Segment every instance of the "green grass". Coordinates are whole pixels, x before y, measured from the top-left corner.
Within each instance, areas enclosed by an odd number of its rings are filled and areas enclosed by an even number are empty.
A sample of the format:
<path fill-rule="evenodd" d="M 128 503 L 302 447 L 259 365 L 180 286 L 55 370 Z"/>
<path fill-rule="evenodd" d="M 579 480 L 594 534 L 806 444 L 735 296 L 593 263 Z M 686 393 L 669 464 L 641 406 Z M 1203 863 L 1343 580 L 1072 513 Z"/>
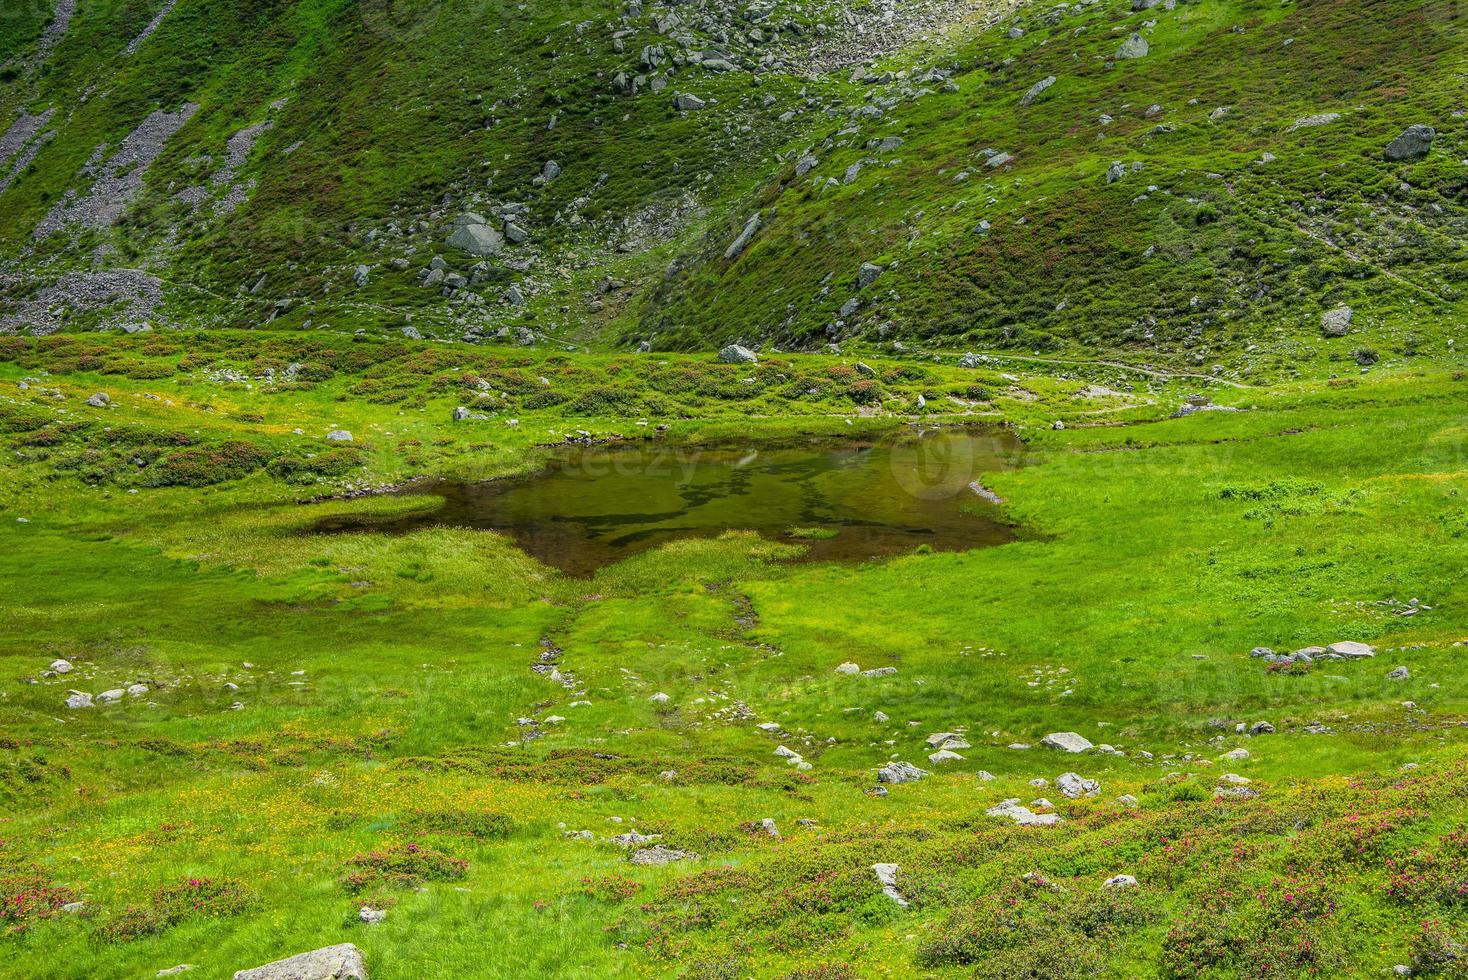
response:
<path fill-rule="evenodd" d="M 537 446 L 576 430 L 640 437 L 635 420 L 565 414 L 584 395 L 610 385 L 648 405 L 664 397 L 670 441 L 901 425 L 902 416 L 867 416 L 837 388 L 811 403 L 765 381 L 731 399 L 695 393 L 727 373 L 707 358 L 508 354 L 291 334 L 221 334 L 59 338 L 8 343 L 0 369 L 6 447 L 0 717 L 0 887 L 30 903 L 0 922 L 6 976 L 139 976 L 186 961 L 206 978 L 328 943 L 357 942 L 376 976 L 875 976 L 1000 974 L 1151 976 L 1363 975 L 1426 956 L 1421 921 L 1462 937 L 1464 684 L 1456 644 L 1468 638 L 1462 371 L 1426 363 L 1213 393 L 1243 411 L 1167 418 L 1195 379 L 1151 378 L 1120 411 L 1088 384 L 1126 385 L 1118 367 L 1038 365 L 1025 374 L 877 360 L 900 401 L 981 375 L 1001 396 L 984 409 L 1025 439 L 1023 466 L 984 476 L 1024 535 L 1002 547 L 854 565 L 787 564 L 793 549 L 740 533 L 667 545 L 576 580 L 536 564 L 496 534 L 452 529 L 317 537 L 296 533 L 325 515 L 426 506 L 409 498 L 334 499 L 334 492 L 432 473 L 490 476 L 534 468 Z M 204 487 L 160 487 L 124 455 L 188 436 L 198 446 L 245 441 L 271 460 L 320 452 L 328 426 L 353 429 L 361 456 L 345 474 L 230 473 Z M 1374 661 L 1319 663 L 1300 677 L 1266 671 L 1251 647 L 1286 649 L 1350 638 L 1377 645 Z M 221 369 L 286 357 L 333 368 L 293 387 L 213 380 Z M 488 421 L 450 423 L 464 373 L 496 371 L 507 396 Z M 690 863 L 642 869 L 605 838 L 634 829 L 701 856 Z M 1018 829 L 983 812 L 1002 798 L 1055 800 L 1062 826 Z M 1065 756 L 1006 748 L 1069 729 L 1126 755 Z M 937 772 L 873 798 L 873 769 L 894 756 Z M 1098 797 L 1071 801 L 1027 781 L 1072 770 L 1102 783 Z M 61 706 L 68 688 L 96 692 L 138 681 L 151 692 L 78 712 Z M 838 359 L 792 356 L 739 374 L 830 377 Z M 929 766 L 925 736 L 961 728 L 971 745 L 960 762 Z M 565 401 L 524 412 L 510 377 L 548 378 Z M 896 861 L 906 911 L 883 897 L 869 865 Z M 1246 775 L 1258 799 L 1214 801 L 1222 772 Z M 530 670 L 551 643 L 573 690 Z M 163 378 L 104 372 L 120 363 L 172 365 Z M 846 660 L 899 672 L 869 679 L 832 673 Z M 1103 894 L 1099 883 L 1120 872 L 1138 876 L 1136 891 Z M 1377 602 L 1415 598 L 1432 609 L 1405 618 Z M 772 754 L 782 743 L 813 765 L 799 772 Z M 377 927 L 355 920 L 364 902 L 390 912 Z M 1279 731 L 1251 739 L 1233 727 L 1263 719 Z M 377 402 L 354 391 L 371 379 L 395 395 Z M 57 656 L 77 667 L 62 678 L 40 676 Z M 107 411 L 80 404 L 98 388 L 113 395 Z M 779 840 L 749 830 L 764 816 L 778 821 Z M 1036 870 L 1059 890 L 1021 880 Z"/>

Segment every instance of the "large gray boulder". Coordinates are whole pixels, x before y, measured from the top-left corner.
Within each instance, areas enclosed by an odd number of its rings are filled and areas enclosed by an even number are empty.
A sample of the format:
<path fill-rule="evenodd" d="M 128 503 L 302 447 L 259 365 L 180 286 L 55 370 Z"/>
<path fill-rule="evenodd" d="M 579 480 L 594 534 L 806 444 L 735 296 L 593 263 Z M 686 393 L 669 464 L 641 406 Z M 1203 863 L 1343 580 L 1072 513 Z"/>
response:
<path fill-rule="evenodd" d="M 757 362 L 758 358 L 754 352 L 738 344 L 731 344 L 720 350 L 718 356 L 720 362 L 732 364 L 752 364 Z"/>
<path fill-rule="evenodd" d="M 1092 750 L 1095 746 L 1087 739 L 1075 732 L 1058 732 L 1045 735 L 1041 742 L 1042 747 L 1063 751 L 1069 753 L 1082 753 Z"/>
<path fill-rule="evenodd" d="M 673 104 L 676 111 L 694 111 L 705 108 L 707 103 L 702 99 L 695 95 L 688 93 L 680 93 L 674 97 Z"/>
<path fill-rule="evenodd" d="M 499 231 L 487 224 L 466 224 L 459 226 L 448 238 L 446 244 L 476 257 L 489 257 L 498 255 L 503 247 L 504 237 Z"/>
<path fill-rule="evenodd" d="M 1147 41 L 1139 33 L 1133 33 L 1125 40 L 1116 52 L 1116 59 L 1134 59 L 1146 56 L 1150 49 Z"/>
<path fill-rule="evenodd" d="M 354 944 L 344 943 L 315 950 L 251 969 L 237 971 L 233 980 L 368 980 L 368 975 L 361 952 Z"/>
<path fill-rule="evenodd" d="M 1384 153 L 1386 159 L 1390 161 L 1410 161 L 1419 159 L 1427 155 L 1436 136 L 1436 132 L 1433 127 L 1423 124 L 1415 124 L 1407 128 L 1385 148 Z"/>
<path fill-rule="evenodd" d="M 1348 306 L 1342 306 L 1325 312 L 1322 316 L 1322 332 L 1329 337 L 1342 337 L 1348 333 L 1353 319 L 1353 310 Z"/>
<path fill-rule="evenodd" d="M 1327 653 L 1335 657 L 1346 659 L 1363 659 L 1375 657 L 1375 649 L 1367 644 L 1355 641 L 1341 641 L 1329 645 L 1326 649 Z"/>

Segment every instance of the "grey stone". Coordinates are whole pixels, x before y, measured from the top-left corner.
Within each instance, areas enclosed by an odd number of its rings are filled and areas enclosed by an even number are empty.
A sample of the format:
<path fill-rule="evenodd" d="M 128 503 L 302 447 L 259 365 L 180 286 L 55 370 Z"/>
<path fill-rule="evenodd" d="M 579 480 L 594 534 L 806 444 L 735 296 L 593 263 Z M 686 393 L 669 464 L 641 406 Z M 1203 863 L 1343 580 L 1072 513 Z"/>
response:
<path fill-rule="evenodd" d="M 387 911 L 373 908 L 364 905 L 359 911 L 358 919 L 364 923 L 371 924 L 379 923 L 385 920 L 387 916 Z"/>
<path fill-rule="evenodd" d="M 233 980 L 368 980 L 368 974 L 361 952 L 353 943 L 343 943 L 300 954 L 251 969 L 237 971 Z"/>
<path fill-rule="evenodd" d="M 687 93 L 676 94 L 673 100 L 673 106 L 678 111 L 695 111 L 705 108 L 707 104 L 704 100 L 694 95 Z"/>
<path fill-rule="evenodd" d="M 747 247 L 760 226 L 759 214 L 755 214 L 748 219 L 741 232 L 726 250 L 724 254 L 724 259 L 731 260 L 737 258 Z"/>
<path fill-rule="evenodd" d="M 1109 890 L 1120 890 L 1138 887 L 1138 881 L 1134 876 L 1127 874 L 1120 874 L 1107 879 L 1103 884 L 1103 888 Z"/>
<path fill-rule="evenodd" d="M 900 892 L 896 887 L 897 876 L 900 870 L 900 865 L 893 863 L 878 863 L 871 866 L 872 870 L 881 886 L 884 895 L 901 907 L 908 907 L 910 903 Z"/>
<path fill-rule="evenodd" d="M 1020 106 L 1027 106 L 1031 104 L 1043 93 L 1054 84 L 1057 80 L 1056 76 L 1050 75 L 1038 81 L 1031 86 L 1022 97 L 1020 101 Z"/>
<path fill-rule="evenodd" d="M 92 697 L 89 693 L 72 690 L 69 693 L 65 701 L 66 707 L 70 709 L 78 709 L 92 707 L 93 703 Z"/>
<path fill-rule="evenodd" d="M 1344 659 L 1363 659 L 1375 657 L 1375 649 L 1367 644 L 1354 641 L 1342 641 L 1328 645 L 1326 649 L 1327 653 L 1336 657 Z"/>
<path fill-rule="evenodd" d="M 1095 747 L 1090 741 L 1077 733 L 1071 732 L 1058 732 L 1045 735 L 1041 742 L 1042 747 L 1063 751 L 1069 753 L 1083 753 L 1091 750 Z"/>
<path fill-rule="evenodd" d="M 888 784 L 899 784 L 918 781 L 929 774 L 910 763 L 895 761 L 886 764 L 878 770 L 877 777 L 879 783 Z"/>
<path fill-rule="evenodd" d="M 632 864 L 640 866 L 661 866 L 680 861 L 695 859 L 698 855 L 665 846 L 659 844 L 634 852 L 630 859 Z"/>
<path fill-rule="evenodd" d="M 864 289 L 877 279 L 884 272 L 884 267 L 868 262 L 861 266 L 858 273 L 857 283 L 859 289 Z"/>
<path fill-rule="evenodd" d="M 1073 772 L 1067 772 L 1058 777 L 1056 781 L 1056 786 L 1063 796 L 1070 799 L 1075 799 L 1085 796 L 1097 796 L 1101 789 L 1100 783 L 1096 780 L 1084 778 Z"/>
<path fill-rule="evenodd" d="M 734 364 L 753 364 L 757 362 L 758 358 L 754 352 L 738 344 L 731 344 L 720 350 L 718 354 L 718 360 L 723 363 Z"/>
<path fill-rule="evenodd" d="M 1407 128 L 1385 148 L 1384 155 L 1387 160 L 1396 162 L 1417 160 L 1427 155 L 1436 136 L 1436 132 L 1433 127 L 1423 124 L 1415 124 Z"/>
<path fill-rule="evenodd" d="M 1139 33 L 1133 33 L 1126 39 L 1118 49 L 1115 56 L 1118 59 L 1134 59 L 1146 56 L 1150 49 L 1146 40 Z"/>
<path fill-rule="evenodd" d="M 1043 814 L 1036 814 L 1027 807 L 1020 805 L 1018 799 L 1008 799 L 986 810 L 987 816 L 1007 818 L 1022 826 L 1050 826 L 1061 822 L 1059 815 L 1051 813 Z"/>
<path fill-rule="evenodd" d="M 1326 336 L 1335 337 L 1345 336 L 1349 331 L 1353 318 L 1353 312 L 1350 306 L 1341 306 L 1325 312 L 1322 316 L 1322 331 Z"/>
<path fill-rule="evenodd" d="M 353 282 L 359 287 L 365 286 L 369 282 L 370 272 L 369 267 L 364 264 L 356 267 L 353 274 Z"/>
<path fill-rule="evenodd" d="M 1402 680 L 1409 679 L 1410 673 L 1407 667 L 1405 665 L 1394 668 L 1386 675 L 1388 679 L 1397 680 Z"/>
<path fill-rule="evenodd" d="M 107 408 L 110 404 L 110 396 L 104 392 L 98 392 L 89 397 L 86 402 L 89 406 L 101 408 Z"/>
<path fill-rule="evenodd" d="M 471 413 L 467 407 L 459 406 L 453 410 L 452 417 L 454 421 L 459 422 L 469 419 Z"/>
<path fill-rule="evenodd" d="M 353 442 L 353 436 L 349 431 L 341 429 L 335 429 L 327 433 L 325 437 L 327 441 L 338 442 Z"/>
<path fill-rule="evenodd" d="M 445 240 L 448 245 L 477 257 L 489 257 L 498 255 L 502 251 L 504 239 L 500 232 L 486 224 L 467 224 L 459 227 Z"/>

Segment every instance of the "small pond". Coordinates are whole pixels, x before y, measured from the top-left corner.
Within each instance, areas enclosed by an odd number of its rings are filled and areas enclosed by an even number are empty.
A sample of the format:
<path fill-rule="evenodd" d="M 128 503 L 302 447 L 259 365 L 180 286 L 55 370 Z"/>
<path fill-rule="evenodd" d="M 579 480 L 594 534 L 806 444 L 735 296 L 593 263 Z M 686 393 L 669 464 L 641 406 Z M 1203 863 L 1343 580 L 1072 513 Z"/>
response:
<path fill-rule="evenodd" d="M 369 531 L 399 533 L 435 526 L 479 528 L 507 534 L 527 553 L 574 576 L 587 576 L 602 566 L 675 539 L 716 536 L 730 529 L 749 529 L 773 540 L 807 545 L 804 561 L 853 561 L 907 553 L 924 544 L 937 551 L 962 551 L 1012 540 L 1012 530 L 998 520 L 998 509 L 972 488 L 984 473 L 1014 467 L 1022 447 L 1013 436 L 998 430 L 947 428 L 922 431 L 907 429 L 867 439 L 815 439 L 692 447 L 652 442 L 552 449 L 545 468 L 530 476 L 479 483 L 421 482 L 399 492 L 439 497 L 441 505 L 392 519 L 342 514 L 319 522 L 312 530 L 317 533 Z"/>

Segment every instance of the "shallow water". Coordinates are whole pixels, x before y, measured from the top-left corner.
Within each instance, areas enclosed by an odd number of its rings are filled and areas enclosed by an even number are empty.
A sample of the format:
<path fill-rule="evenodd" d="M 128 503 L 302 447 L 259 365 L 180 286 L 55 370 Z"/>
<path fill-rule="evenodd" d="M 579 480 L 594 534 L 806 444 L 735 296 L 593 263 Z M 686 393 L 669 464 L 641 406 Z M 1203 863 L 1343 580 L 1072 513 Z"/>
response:
<path fill-rule="evenodd" d="M 731 529 L 751 529 L 772 540 L 807 545 L 804 561 L 854 561 L 906 553 L 924 544 L 937 551 L 958 551 L 1002 543 L 1014 538 L 1010 529 L 997 521 L 997 509 L 970 487 L 985 473 L 1014 466 L 1021 446 L 1010 434 L 994 430 L 940 429 L 921 432 L 910 429 L 872 439 L 823 439 L 701 447 L 672 447 L 654 443 L 556 449 L 543 470 L 527 477 L 478 483 L 426 482 L 401 492 L 442 497 L 440 507 L 397 518 L 346 515 L 323 520 L 315 532 L 371 531 L 398 533 L 434 526 L 481 528 L 506 534 L 531 556 L 577 576 L 674 539 L 715 536 Z"/>

